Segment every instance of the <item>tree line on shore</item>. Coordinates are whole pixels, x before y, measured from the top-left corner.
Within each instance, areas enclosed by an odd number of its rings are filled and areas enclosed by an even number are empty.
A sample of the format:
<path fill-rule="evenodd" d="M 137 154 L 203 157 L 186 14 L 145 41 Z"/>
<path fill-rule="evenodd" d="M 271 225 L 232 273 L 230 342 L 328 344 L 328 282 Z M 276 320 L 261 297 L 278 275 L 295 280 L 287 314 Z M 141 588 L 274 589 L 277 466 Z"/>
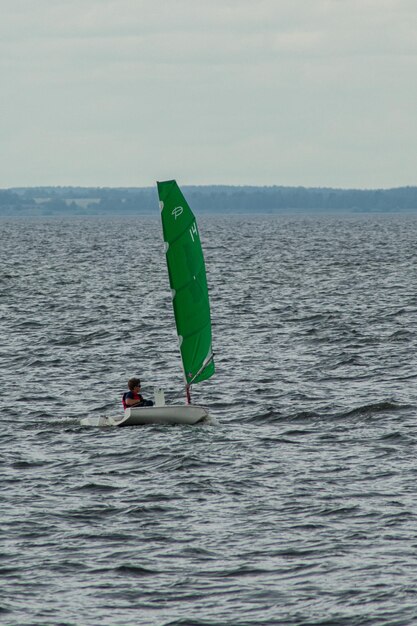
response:
<path fill-rule="evenodd" d="M 388 189 L 341 189 L 273 186 L 267 187 L 212 185 L 210 186 L 186 186 L 182 188 L 185 195 L 191 206 L 198 212 L 259 214 L 264 213 L 311 212 L 346 213 L 383 212 L 417 212 L 417 187 L 403 187 Z M 156 188 L 35 187 L 30 188 L 14 188 L 0 190 L 0 215 L 15 216 L 81 215 L 126 214 L 154 214 L 159 209 Z"/>

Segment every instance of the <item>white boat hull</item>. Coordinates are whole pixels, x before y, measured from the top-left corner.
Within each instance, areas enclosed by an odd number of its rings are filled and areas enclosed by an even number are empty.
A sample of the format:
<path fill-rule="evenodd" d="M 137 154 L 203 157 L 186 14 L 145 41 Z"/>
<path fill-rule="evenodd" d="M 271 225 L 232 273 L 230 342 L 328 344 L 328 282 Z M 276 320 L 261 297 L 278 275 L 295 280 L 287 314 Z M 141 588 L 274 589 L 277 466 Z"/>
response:
<path fill-rule="evenodd" d="M 85 418 L 80 421 L 81 425 L 88 426 L 124 426 L 154 424 L 177 424 L 190 425 L 201 421 L 207 418 L 209 414 L 205 408 L 194 405 L 176 405 L 168 406 L 139 407 L 135 407 L 126 409 L 123 417 L 120 419 L 102 416 Z"/>

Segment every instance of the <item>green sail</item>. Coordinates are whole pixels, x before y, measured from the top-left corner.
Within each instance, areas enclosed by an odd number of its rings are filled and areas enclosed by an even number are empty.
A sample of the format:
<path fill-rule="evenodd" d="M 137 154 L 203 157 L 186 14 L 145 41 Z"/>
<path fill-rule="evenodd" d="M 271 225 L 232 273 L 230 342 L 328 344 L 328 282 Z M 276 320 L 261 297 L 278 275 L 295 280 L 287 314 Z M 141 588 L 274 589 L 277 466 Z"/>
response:
<path fill-rule="evenodd" d="M 173 296 L 173 306 L 184 372 L 187 385 L 205 380 L 212 376 L 215 370 L 212 351 L 212 338 L 209 301 L 204 259 L 199 235 L 195 218 L 175 180 L 157 183 L 161 212 L 163 235 L 166 247 L 166 255 L 170 284 Z"/>

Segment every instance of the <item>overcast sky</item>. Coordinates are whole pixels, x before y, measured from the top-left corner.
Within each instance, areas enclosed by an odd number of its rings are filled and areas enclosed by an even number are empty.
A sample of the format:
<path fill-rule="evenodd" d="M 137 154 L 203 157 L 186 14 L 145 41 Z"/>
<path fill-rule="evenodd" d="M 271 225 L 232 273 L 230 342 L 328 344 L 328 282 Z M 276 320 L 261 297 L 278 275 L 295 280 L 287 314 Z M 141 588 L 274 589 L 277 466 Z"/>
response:
<path fill-rule="evenodd" d="M 374 188 L 417 184 L 417 0 L 0 0 L 0 187 L 52 185 L 111 186 L 152 186 L 155 180 L 176 178 L 180 184 L 290 185 Z"/>

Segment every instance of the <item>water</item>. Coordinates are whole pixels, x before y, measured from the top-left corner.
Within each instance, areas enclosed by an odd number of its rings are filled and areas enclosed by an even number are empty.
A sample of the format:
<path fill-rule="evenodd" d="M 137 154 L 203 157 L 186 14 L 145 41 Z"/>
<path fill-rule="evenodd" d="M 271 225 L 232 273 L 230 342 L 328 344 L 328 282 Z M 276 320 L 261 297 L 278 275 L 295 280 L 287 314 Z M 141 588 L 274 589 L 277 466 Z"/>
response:
<path fill-rule="evenodd" d="M 0 559 L 0 623 L 8 625 L 71 626 L 121 625 L 242 626 L 270 624 L 323 625 L 417 625 L 417 462 L 416 264 L 417 218 L 396 216 L 318 217 L 217 217 L 200 218 L 211 294 L 217 373 L 213 379 L 194 388 L 194 401 L 210 406 L 212 421 L 195 427 L 82 428 L 78 420 L 88 415 L 121 415 L 120 397 L 131 375 L 142 377 L 145 397 L 151 395 L 153 385 L 164 387 L 168 402 L 182 395 L 182 380 L 158 218 L 1 221 L 0 308 L 1 312 Z"/>

